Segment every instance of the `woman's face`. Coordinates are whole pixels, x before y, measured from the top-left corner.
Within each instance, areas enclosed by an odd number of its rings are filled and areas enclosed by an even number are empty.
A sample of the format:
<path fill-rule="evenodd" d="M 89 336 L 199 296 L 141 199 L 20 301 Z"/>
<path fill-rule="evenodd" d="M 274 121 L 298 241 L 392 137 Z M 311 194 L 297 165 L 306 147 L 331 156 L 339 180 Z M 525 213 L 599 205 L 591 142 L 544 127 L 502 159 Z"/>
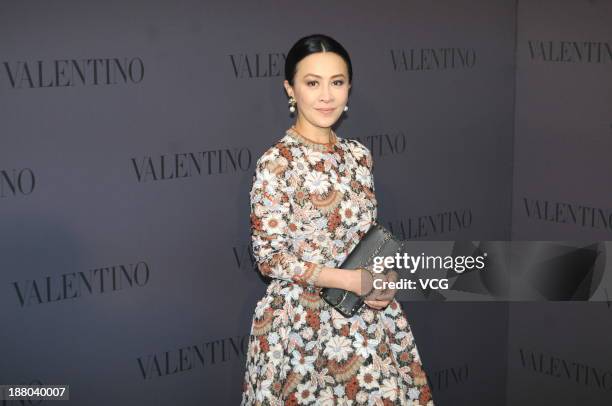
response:
<path fill-rule="evenodd" d="M 288 94 L 296 99 L 296 108 L 298 112 L 298 120 L 305 120 L 311 125 L 322 128 L 331 127 L 338 119 L 342 113 L 344 107 L 347 103 L 350 85 L 348 81 L 348 69 L 346 63 L 338 54 L 331 52 L 318 52 L 307 56 L 297 64 L 293 87 L 285 80 L 284 84 Z"/>

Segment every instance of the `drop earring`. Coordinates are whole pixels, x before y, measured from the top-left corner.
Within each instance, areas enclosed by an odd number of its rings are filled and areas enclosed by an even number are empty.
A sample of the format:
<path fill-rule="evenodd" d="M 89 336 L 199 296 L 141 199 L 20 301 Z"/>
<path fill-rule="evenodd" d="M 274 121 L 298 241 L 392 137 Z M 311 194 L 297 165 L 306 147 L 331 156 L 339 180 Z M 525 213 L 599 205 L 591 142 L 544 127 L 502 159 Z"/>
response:
<path fill-rule="evenodd" d="M 296 105 L 296 101 L 294 97 L 290 97 L 289 102 L 288 100 L 289 106 L 290 104 L 289 111 L 292 113 L 294 113 L 296 109 L 295 106 Z"/>
<path fill-rule="evenodd" d="M 343 111 L 344 109 L 344 112 L 348 111 L 349 108 L 348 105 L 345 105 Z"/>

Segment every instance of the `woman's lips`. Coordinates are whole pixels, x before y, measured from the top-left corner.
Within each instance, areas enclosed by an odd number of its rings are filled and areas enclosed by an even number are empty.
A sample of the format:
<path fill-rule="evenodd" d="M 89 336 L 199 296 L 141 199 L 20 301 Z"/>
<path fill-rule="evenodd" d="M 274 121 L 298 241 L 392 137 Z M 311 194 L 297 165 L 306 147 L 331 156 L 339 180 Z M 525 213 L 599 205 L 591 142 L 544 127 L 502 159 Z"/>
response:
<path fill-rule="evenodd" d="M 331 108 L 327 109 L 316 109 L 316 110 L 325 115 L 328 115 L 332 113 L 335 109 L 336 108 Z"/>

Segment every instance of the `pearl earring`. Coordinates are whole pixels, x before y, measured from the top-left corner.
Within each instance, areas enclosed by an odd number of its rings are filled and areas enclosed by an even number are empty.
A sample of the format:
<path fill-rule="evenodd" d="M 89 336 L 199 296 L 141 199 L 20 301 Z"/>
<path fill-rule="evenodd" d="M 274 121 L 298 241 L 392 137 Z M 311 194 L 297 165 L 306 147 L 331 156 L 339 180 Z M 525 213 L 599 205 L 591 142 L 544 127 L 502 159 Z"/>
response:
<path fill-rule="evenodd" d="M 296 101 L 294 97 L 290 97 L 289 102 L 288 100 L 289 106 L 290 104 L 289 111 L 292 113 L 294 113 L 296 109 L 295 106 L 296 105 Z"/>
<path fill-rule="evenodd" d="M 348 111 L 349 108 L 347 104 L 346 106 L 345 104 L 344 109 L 345 112 Z"/>

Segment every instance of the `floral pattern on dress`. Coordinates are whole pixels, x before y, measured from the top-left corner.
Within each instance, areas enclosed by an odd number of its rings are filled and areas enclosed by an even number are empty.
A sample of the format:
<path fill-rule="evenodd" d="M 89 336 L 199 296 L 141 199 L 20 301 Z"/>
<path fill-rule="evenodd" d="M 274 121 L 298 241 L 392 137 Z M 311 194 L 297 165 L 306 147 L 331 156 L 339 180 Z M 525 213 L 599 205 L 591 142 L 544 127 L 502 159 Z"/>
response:
<path fill-rule="evenodd" d="M 241 405 L 389 405 L 434 406 L 432 395 L 409 324 L 395 298 L 385 309 L 376 310 L 365 305 L 352 317 L 346 318 L 318 297 L 320 288 L 315 285 L 322 266 L 337 268 L 377 219 L 377 204 L 372 173 L 373 163 L 371 152 L 357 140 L 336 137 L 328 145 L 310 142 L 292 129 L 288 129 L 284 136 L 272 146 L 258 159 L 250 193 L 252 247 L 259 271 L 272 279 L 264 296 L 256 303 L 249 340 Z"/>

